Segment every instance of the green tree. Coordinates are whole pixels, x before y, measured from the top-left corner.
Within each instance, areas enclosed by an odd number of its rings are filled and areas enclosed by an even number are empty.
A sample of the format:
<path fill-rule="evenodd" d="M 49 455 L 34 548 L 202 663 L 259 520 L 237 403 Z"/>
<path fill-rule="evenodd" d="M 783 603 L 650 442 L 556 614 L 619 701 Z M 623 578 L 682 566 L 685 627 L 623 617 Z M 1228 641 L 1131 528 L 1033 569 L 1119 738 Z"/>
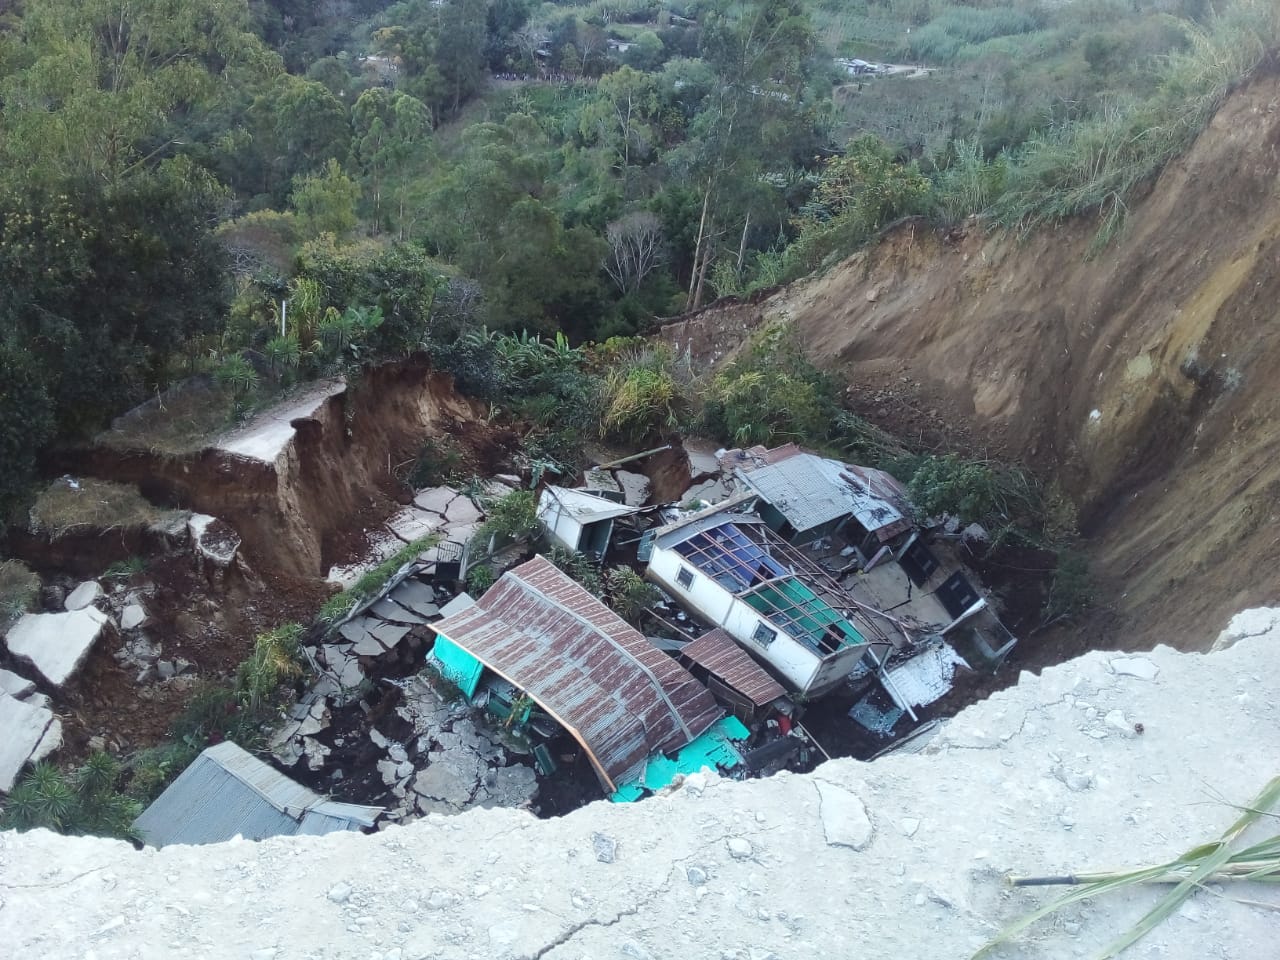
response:
<path fill-rule="evenodd" d="M 384 191 L 389 177 L 399 171 L 409 160 L 415 151 L 422 148 L 430 133 L 430 119 L 426 106 L 415 98 L 399 91 L 379 87 L 365 91 L 356 102 L 352 110 L 353 138 L 353 156 L 366 182 L 365 196 L 369 199 L 375 229 L 380 228 L 384 213 Z"/>
<path fill-rule="evenodd" d="M 633 163 L 645 161 L 651 154 L 659 136 L 654 123 L 660 109 L 655 80 L 651 75 L 624 66 L 602 78 L 597 87 L 597 95 L 580 111 L 579 132 L 590 143 L 597 143 L 609 158 L 610 167 L 623 179 L 625 199 L 628 174 Z"/>
<path fill-rule="evenodd" d="M 700 187 L 701 201 L 686 308 L 693 309 L 702 304 L 704 285 L 720 239 L 732 228 L 738 241 L 737 268 L 741 270 L 754 213 L 777 198 L 768 175 L 789 172 L 802 156 L 812 155 L 818 118 L 809 102 L 808 89 L 816 43 L 806 9 L 801 0 L 753 0 L 741 9 L 721 0 L 706 14 L 700 49 L 716 80 L 691 124 L 689 142 L 671 159 L 674 166 Z"/>
<path fill-rule="evenodd" d="M 279 63 L 250 32 L 246 5 L 240 0 L 194 0 L 178 3 L 162 0 L 27 0 L 18 31 L 23 67 L 4 79 L 0 110 L 6 136 L 0 139 L 0 155 L 13 170 L 54 183 L 69 179 L 117 182 L 144 161 L 174 148 L 171 118 L 223 93 L 216 79 L 234 66 L 245 65 L 265 74 L 279 69 Z"/>
<path fill-rule="evenodd" d="M 360 192 L 357 184 L 345 172 L 336 160 L 331 158 L 320 173 L 295 178 L 291 204 L 302 221 L 304 232 L 311 238 L 327 232 L 341 239 L 354 228 L 357 222 L 356 207 Z"/>
<path fill-rule="evenodd" d="M 350 148 L 351 129 L 346 106 L 322 84 L 282 75 L 269 87 L 253 99 L 246 113 L 249 120 L 262 177 L 261 190 L 268 194 L 289 184 L 295 177 L 323 168 L 328 161 L 346 158 Z"/>

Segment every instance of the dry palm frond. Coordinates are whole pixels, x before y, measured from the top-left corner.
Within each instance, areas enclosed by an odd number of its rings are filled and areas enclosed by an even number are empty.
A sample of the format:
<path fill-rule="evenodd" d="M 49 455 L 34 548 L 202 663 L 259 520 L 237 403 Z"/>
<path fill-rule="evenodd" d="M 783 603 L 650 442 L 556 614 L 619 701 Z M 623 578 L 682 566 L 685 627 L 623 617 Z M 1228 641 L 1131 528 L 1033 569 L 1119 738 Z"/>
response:
<path fill-rule="evenodd" d="M 1114 957 L 1135 943 L 1175 912 L 1192 893 L 1210 883 L 1245 880 L 1249 881 L 1280 882 L 1280 836 L 1274 836 L 1238 850 L 1231 847 L 1263 816 L 1270 816 L 1280 802 L 1280 780 L 1279 776 L 1272 779 L 1257 797 L 1219 839 L 1196 846 L 1171 861 L 1147 867 L 1060 876 L 1010 878 L 1013 886 L 1072 885 L 1075 889 L 1007 927 L 973 956 L 973 960 L 987 956 L 1000 944 L 1009 940 L 1041 919 L 1071 904 L 1141 884 L 1174 884 L 1149 912 L 1098 955 L 1098 960 Z M 1256 904 L 1274 909 L 1272 904 Z"/>

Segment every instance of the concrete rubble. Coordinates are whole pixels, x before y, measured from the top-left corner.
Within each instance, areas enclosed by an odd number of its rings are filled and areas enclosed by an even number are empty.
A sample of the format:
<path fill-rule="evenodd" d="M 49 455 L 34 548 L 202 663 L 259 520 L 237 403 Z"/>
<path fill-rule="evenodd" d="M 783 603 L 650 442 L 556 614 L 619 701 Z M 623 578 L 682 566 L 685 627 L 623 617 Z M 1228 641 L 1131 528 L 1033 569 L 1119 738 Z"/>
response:
<path fill-rule="evenodd" d="M 59 746 L 62 741 L 61 722 L 47 706 L 32 700 L 24 702 L 4 692 L 0 692 L 0 753 L 0 792 L 8 792 L 18 780 L 22 769 L 28 762 L 38 762 Z"/>
<path fill-rule="evenodd" d="M 1149 681 L 1112 670 L 1114 654 L 1098 653 L 1043 671 L 961 713 L 919 754 L 891 754 L 870 765 L 849 760 L 827 763 L 812 773 L 738 783 L 695 773 L 670 793 L 632 805 L 593 804 L 551 821 L 508 809 L 434 815 L 368 836 L 350 833 L 138 851 L 123 842 L 33 832 L 0 834 L 0 940 L 11 955 L 55 959 L 171 956 L 438 958 L 680 957 L 684 960 L 742 960 L 819 955 L 949 960 L 970 955 L 1000 929 L 1062 892 L 1053 888 L 1009 888 L 1007 873 L 1042 875 L 1164 860 L 1222 832 L 1276 771 L 1258 758 L 1275 755 L 1280 727 L 1280 645 L 1246 638 L 1210 657 L 1160 649 L 1141 655 L 1159 669 Z M 1129 952 L 1136 958 L 1263 957 L 1275 944 L 1276 913 L 1242 901 L 1274 902 L 1274 889 L 1241 882 L 1224 891 L 1198 893 Z M 1165 890 L 1138 886 L 1078 904 L 1033 927 L 998 954 L 1010 960 L 1093 956 L 1150 909 Z M 453 709 L 418 697 L 401 705 L 411 717 Z M 1127 737 L 1104 719 L 1116 709 L 1146 730 Z M 1089 774 L 1074 789 L 1055 773 L 1057 767 Z"/>
<path fill-rule="evenodd" d="M 24 614 L 5 636 L 6 647 L 14 657 L 31 665 L 54 687 L 60 687 L 79 669 L 110 622 L 108 616 L 91 605 L 72 612 Z"/>
<path fill-rule="evenodd" d="M 64 608 L 68 611 L 76 611 L 84 609 L 103 597 L 104 593 L 101 584 L 95 581 L 87 581 L 78 585 L 66 598 L 64 602 Z"/>
<path fill-rule="evenodd" d="M 241 543 L 241 538 L 229 524 L 213 516 L 202 514 L 193 514 L 188 521 L 188 531 L 194 552 L 203 561 L 207 561 L 217 568 L 228 568 L 235 559 Z"/>

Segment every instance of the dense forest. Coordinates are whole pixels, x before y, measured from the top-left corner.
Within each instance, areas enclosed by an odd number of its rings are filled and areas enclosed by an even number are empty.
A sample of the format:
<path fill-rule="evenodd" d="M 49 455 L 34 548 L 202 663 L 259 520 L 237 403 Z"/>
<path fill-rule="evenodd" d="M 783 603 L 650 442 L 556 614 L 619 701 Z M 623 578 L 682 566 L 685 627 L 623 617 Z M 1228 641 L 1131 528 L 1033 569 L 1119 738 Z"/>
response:
<path fill-rule="evenodd" d="M 554 378 L 563 366 L 580 372 L 659 319 L 786 281 L 833 262 L 894 220 L 913 214 L 949 229 L 973 214 L 1015 230 L 1085 212 L 1101 217 L 1100 246 L 1122 229 L 1127 199 L 1193 138 L 1230 85 L 1257 65 L 1277 36 L 1275 4 L 1260 0 L 1213 6 L 1202 0 L 674 0 L 595 0 L 589 3 L 473 0 L 0 0 L 0 508 L 12 512 L 28 499 L 49 445 L 90 435 L 116 414 L 189 375 L 207 375 L 226 392 L 229 418 L 278 385 L 378 358 L 426 350 L 475 394 L 526 401 L 520 412 L 552 422 L 582 384 Z M 798 437 L 796 394 L 822 384 L 796 360 L 759 355 L 774 380 L 722 379 L 705 415 L 741 438 Z M 599 404 L 574 406 L 636 440 L 677 420 L 684 408 L 671 374 L 649 355 L 622 375 L 594 373 L 614 388 Z M 493 331 L 561 338 L 529 352 L 529 338 L 495 347 Z M 819 404 L 820 433 L 838 421 Z M 531 376 L 521 356 L 545 358 Z"/>

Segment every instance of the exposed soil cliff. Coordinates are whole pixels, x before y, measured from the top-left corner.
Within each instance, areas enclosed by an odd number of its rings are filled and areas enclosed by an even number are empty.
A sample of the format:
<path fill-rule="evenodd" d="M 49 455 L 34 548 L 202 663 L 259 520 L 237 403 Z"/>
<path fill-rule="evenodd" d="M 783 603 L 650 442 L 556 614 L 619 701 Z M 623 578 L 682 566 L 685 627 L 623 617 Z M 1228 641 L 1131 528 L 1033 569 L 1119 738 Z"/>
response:
<path fill-rule="evenodd" d="M 432 373 L 425 362 L 407 361 L 367 369 L 357 384 L 331 387 L 298 417 L 280 425 L 265 424 L 276 435 L 259 444 L 241 428 L 232 441 L 220 440 L 184 456 L 162 455 L 141 448 L 123 449 L 117 444 L 101 444 L 74 459 L 71 470 L 136 485 L 153 501 L 211 514 L 229 522 L 244 540 L 244 551 L 255 569 L 289 577 L 322 578 L 329 565 L 342 556 L 344 543 L 363 518 L 379 521 L 394 509 L 394 498 L 402 491 L 393 469 L 414 458 L 428 438 L 450 436 L 471 447 L 483 466 L 502 458 L 493 429 L 483 424 L 473 405 L 454 391 L 450 377 Z"/>
<path fill-rule="evenodd" d="M 1092 259 L 1088 256 L 1094 225 L 1083 221 L 1023 238 L 985 231 L 975 222 L 946 238 L 922 224 L 907 224 L 820 277 L 796 283 L 758 304 L 714 306 L 663 334 L 704 362 L 723 362 L 762 321 L 788 318 L 812 358 L 848 382 L 851 405 L 871 419 L 925 441 L 1023 459 L 1076 499 L 1098 577 L 1111 588 L 1125 647 L 1157 643 L 1194 647 L 1234 610 L 1280 597 L 1280 427 L 1280 323 L 1280 79 L 1270 74 L 1235 92 L 1186 156 L 1169 167 L 1133 211 L 1124 236 Z"/>

